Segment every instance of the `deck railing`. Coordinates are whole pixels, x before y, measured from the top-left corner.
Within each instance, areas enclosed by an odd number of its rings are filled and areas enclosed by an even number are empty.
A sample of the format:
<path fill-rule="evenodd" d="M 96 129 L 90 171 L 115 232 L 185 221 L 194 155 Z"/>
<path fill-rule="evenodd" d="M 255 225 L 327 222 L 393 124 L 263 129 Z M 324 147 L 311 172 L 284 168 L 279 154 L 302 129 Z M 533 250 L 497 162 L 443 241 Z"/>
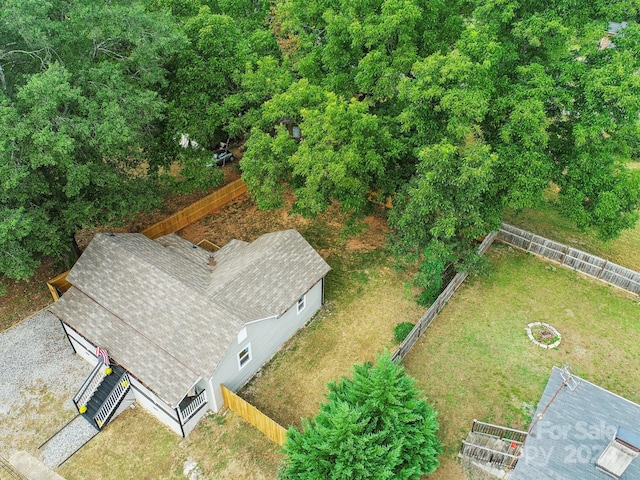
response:
<path fill-rule="evenodd" d="M 526 440 L 527 432 L 497 425 L 481 422 L 475 419 L 471 431 L 475 433 L 479 433 L 496 437 L 502 439 L 522 443 Z"/>
<path fill-rule="evenodd" d="M 126 372 L 117 384 L 113 388 L 95 415 L 94 420 L 99 429 L 106 424 L 126 394 L 130 387 L 130 382 L 128 374 Z"/>
<path fill-rule="evenodd" d="M 191 402 L 183 409 L 179 408 L 177 409 L 182 424 L 184 425 L 202 406 L 206 404 L 207 400 L 206 395 L 206 391 L 203 391 L 193 398 Z"/>
<path fill-rule="evenodd" d="M 462 448 L 460 453 L 462 457 L 475 459 L 480 461 L 489 463 L 495 466 L 501 467 L 514 468 L 517 462 L 519 455 L 515 455 L 504 452 L 500 452 L 487 447 L 476 445 L 462 440 Z"/>
<path fill-rule="evenodd" d="M 73 399 L 75 405 L 79 410 L 81 406 L 86 406 L 89 401 L 103 380 L 106 375 L 104 371 L 104 363 L 99 359 L 96 365 L 76 394 Z"/>

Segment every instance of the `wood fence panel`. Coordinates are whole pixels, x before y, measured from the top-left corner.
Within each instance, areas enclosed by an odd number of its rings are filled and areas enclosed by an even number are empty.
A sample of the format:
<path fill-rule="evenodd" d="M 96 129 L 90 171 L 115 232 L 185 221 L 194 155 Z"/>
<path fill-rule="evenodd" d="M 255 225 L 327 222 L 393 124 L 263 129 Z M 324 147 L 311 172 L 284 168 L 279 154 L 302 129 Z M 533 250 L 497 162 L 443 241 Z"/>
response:
<path fill-rule="evenodd" d="M 568 249 L 565 245 L 561 244 L 537 235 L 532 235 L 531 242 L 529 249 L 531 252 L 558 262 L 562 261 L 566 254 Z"/>
<path fill-rule="evenodd" d="M 640 295 L 640 273 L 631 270 L 594 255 L 588 253 L 533 234 L 529 232 L 504 223 L 498 234 L 498 239 L 503 242 L 526 251 L 533 253 L 619 288 L 631 293 Z"/>
<path fill-rule="evenodd" d="M 59 293 L 63 293 L 67 291 L 71 287 L 71 283 L 66 280 L 69 270 L 55 277 L 47 282 L 47 286 L 55 302 L 59 299 Z"/>
<path fill-rule="evenodd" d="M 205 197 L 164 220 L 153 225 L 140 232 L 149 238 L 154 239 L 168 234 L 173 233 L 206 216 L 223 206 L 235 198 L 247 192 L 247 186 L 240 178 Z"/>
<path fill-rule="evenodd" d="M 608 262 L 600 274 L 600 279 L 607 282 L 618 286 L 621 288 L 640 295 L 640 273 L 634 271 L 618 265 Z"/>
<path fill-rule="evenodd" d="M 286 439 L 286 429 L 260 411 L 255 407 L 228 389 L 223 385 L 221 385 L 222 392 L 225 405 L 263 433 L 269 438 L 280 445 L 283 445 Z"/>
<path fill-rule="evenodd" d="M 501 228 L 498 233 L 498 239 L 502 240 L 509 244 L 525 250 L 528 250 L 532 240 L 533 234 L 517 228 L 507 224 L 503 224 Z"/>
<path fill-rule="evenodd" d="M 455 275 L 438 297 L 427 310 L 401 344 L 392 355 L 392 360 L 398 362 L 402 360 L 421 336 L 422 336 L 432 322 L 460 286 L 464 282 L 468 275 L 466 272 L 460 272 Z M 497 236 L 497 232 L 491 232 L 483 241 L 478 249 L 479 254 L 485 253 L 490 247 Z"/>

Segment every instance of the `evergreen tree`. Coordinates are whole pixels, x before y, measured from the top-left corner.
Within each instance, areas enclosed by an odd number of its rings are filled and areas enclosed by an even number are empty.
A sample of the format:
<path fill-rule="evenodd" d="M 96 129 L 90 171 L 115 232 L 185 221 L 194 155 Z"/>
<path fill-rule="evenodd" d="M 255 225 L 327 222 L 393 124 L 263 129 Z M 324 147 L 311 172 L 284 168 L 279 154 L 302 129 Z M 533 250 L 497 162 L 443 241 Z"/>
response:
<path fill-rule="evenodd" d="M 305 421 L 301 432 L 292 427 L 288 432 L 285 447 L 288 457 L 280 474 L 280 480 L 376 479 L 418 479 L 423 475 L 433 472 L 438 466 L 437 457 L 441 450 L 440 443 L 436 436 L 437 427 L 436 412 L 428 405 L 414 386 L 415 381 L 405 373 L 404 368 L 394 363 L 389 354 L 382 354 L 375 364 L 356 365 L 351 379 L 344 377 L 338 382 L 329 384 L 328 401 L 320 405 L 320 411 L 316 417 Z"/>

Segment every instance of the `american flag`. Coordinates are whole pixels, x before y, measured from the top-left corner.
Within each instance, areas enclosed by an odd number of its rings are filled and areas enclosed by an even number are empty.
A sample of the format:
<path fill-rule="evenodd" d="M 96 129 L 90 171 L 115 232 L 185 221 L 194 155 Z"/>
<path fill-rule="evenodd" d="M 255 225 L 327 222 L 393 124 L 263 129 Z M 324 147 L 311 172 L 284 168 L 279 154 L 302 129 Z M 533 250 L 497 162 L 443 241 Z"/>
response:
<path fill-rule="evenodd" d="M 111 365 L 110 364 L 109 357 L 107 350 L 102 348 L 102 347 L 97 346 L 96 349 L 96 356 L 100 359 L 102 359 L 103 363 L 107 366 Z"/>

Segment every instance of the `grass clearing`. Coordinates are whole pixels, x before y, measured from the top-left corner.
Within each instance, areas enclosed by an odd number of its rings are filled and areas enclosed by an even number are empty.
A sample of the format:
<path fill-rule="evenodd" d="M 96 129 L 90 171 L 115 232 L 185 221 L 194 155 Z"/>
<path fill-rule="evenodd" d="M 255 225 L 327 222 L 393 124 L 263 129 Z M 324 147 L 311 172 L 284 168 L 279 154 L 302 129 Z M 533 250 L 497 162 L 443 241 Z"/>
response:
<path fill-rule="evenodd" d="M 428 478 L 443 480 L 465 478 L 455 458 L 474 418 L 516 428 L 527 428 L 553 365 L 569 364 L 575 374 L 636 402 L 640 402 L 640 379 L 635 373 L 640 365 L 640 353 L 637 347 L 640 343 L 640 307 L 637 300 L 614 289 L 532 256 L 516 252 L 507 246 L 495 245 L 488 254 L 492 270 L 489 275 L 467 280 L 402 363 L 439 411 L 440 433 L 445 445 L 445 452 L 441 459 L 441 468 Z M 525 326 L 534 321 L 549 323 L 561 332 L 562 341 L 558 349 L 548 351 L 534 345 L 526 336 Z"/>
<path fill-rule="evenodd" d="M 388 267 L 355 271 L 351 271 L 352 279 L 350 288 L 340 292 L 314 322 L 291 342 L 241 393 L 244 398 L 283 425 L 301 427 L 301 417 L 314 416 L 327 391 L 326 384 L 351 373 L 352 364 L 375 360 L 377 354 L 385 349 L 392 351 L 397 347 L 393 339 L 393 330 L 396 324 L 405 321 L 416 322 L 425 309 L 418 306 L 405 289 L 403 276 Z M 335 274 L 346 276 L 348 270 Z"/>
<path fill-rule="evenodd" d="M 60 468 L 58 472 L 67 480 L 83 480 L 89 478 L 94 480 L 185 479 L 183 472 L 185 462 L 190 459 L 198 463 L 200 478 L 213 479 L 228 478 L 258 480 L 270 480 L 276 477 L 278 465 L 282 457 L 279 447 L 262 435 L 232 412 L 224 416 L 210 415 L 203 419 L 187 439 L 180 438 L 142 408 L 125 412 Z"/>

